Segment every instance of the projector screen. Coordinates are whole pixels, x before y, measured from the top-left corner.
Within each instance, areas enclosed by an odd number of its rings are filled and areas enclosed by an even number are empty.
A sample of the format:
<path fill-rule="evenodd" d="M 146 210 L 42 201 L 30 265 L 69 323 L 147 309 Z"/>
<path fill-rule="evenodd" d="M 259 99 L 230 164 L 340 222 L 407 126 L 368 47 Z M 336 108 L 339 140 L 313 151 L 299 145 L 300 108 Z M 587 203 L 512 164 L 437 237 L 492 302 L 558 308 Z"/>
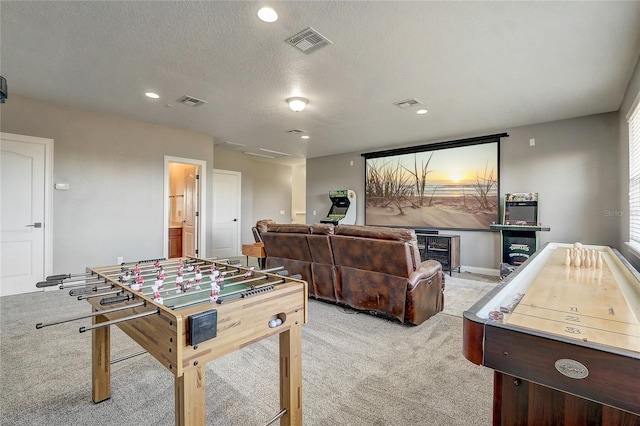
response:
<path fill-rule="evenodd" d="M 448 142 L 362 154 L 365 158 L 365 224 L 420 229 L 448 229 L 489 230 L 490 223 L 499 223 L 498 195 L 499 191 L 499 149 L 500 137 L 509 135 L 501 134 Z"/>

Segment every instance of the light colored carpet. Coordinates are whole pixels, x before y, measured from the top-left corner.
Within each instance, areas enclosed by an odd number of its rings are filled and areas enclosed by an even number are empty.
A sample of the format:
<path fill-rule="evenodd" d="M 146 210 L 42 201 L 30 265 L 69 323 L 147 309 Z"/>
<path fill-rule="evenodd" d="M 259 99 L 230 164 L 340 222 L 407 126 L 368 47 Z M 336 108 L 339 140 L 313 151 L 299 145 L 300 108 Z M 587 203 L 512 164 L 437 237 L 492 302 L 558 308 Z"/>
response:
<path fill-rule="evenodd" d="M 446 276 L 445 310 L 419 326 L 406 326 L 362 313 L 353 313 L 330 304 L 309 300 L 309 322 L 303 327 L 303 424 L 312 426 L 359 425 L 491 425 L 492 389 L 492 370 L 469 363 L 462 355 L 462 313 L 496 284 Z M 170 425 L 174 423 L 174 377 L 147 354 L 112 365 L 112 399 L 99 404 L 91 403 L 91 333 L 78 333 L 79 326 L 91 324 L 88 319 L 35 330 L 35 324 L 87 313 L 88 304 L 71 297 L 64 290 L 0 298 L 0 425 Z M 207 364 L 207 425 L 261 425 L 279 411 L 278 368 L 278 341 L 277 336 L 255 344 Z M 116 327 L 112 327 L 112 359 L 138 351 L 139 347 Z"/>

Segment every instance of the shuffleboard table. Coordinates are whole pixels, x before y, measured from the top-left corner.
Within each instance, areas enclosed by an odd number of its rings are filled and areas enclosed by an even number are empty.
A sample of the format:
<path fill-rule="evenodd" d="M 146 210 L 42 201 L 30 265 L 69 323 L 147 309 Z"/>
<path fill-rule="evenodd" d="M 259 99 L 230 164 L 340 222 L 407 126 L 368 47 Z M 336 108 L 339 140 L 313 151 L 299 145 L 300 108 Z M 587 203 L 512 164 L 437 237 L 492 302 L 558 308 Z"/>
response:
<path fill-rule="evenodd" d="M 463 314 L 463 354 L 471 362 L 494 369 L 494 391 L 493 424 L 498 425 L 640 425 L 640 275 L 616 250 L 606 246 L 554 243 L 548 243 L 503 282 Z"/>

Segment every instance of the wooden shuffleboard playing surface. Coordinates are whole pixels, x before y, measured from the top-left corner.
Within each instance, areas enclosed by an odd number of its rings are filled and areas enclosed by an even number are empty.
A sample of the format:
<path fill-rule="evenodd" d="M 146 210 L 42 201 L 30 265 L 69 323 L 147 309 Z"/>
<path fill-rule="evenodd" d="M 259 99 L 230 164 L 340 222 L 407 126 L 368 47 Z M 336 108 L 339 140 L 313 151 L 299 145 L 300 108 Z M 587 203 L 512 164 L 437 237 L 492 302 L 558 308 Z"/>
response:
<path fill-rule="evenodd" d="M 505 317 L 504 324 L 515 325 L 593 343 L 640 352 L 640 325 L 638 317 L 629 304 L 621 287 L 624 283 L 618 281 L 609 264 L 612 260 L 603 252 L 603 268 L 569 266 L 565 265 L 566 248 L 556 246 L 514 310 Z"/>

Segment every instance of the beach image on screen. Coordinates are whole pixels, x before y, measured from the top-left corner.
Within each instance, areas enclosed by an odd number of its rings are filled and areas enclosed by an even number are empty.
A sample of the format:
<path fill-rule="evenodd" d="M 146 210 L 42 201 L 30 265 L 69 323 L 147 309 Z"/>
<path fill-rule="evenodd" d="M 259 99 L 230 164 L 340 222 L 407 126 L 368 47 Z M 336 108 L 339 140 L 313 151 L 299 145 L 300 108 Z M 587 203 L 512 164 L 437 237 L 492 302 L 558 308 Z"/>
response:
<path fill-rule="evenodd" d="M 490 223 L 498 221 L 498 142 L 478 144 L 366 159 L 365 194 L 365 221 L 367 225 L 396 226 L 419 228 L 464 229 L 489 229 Z"/>

